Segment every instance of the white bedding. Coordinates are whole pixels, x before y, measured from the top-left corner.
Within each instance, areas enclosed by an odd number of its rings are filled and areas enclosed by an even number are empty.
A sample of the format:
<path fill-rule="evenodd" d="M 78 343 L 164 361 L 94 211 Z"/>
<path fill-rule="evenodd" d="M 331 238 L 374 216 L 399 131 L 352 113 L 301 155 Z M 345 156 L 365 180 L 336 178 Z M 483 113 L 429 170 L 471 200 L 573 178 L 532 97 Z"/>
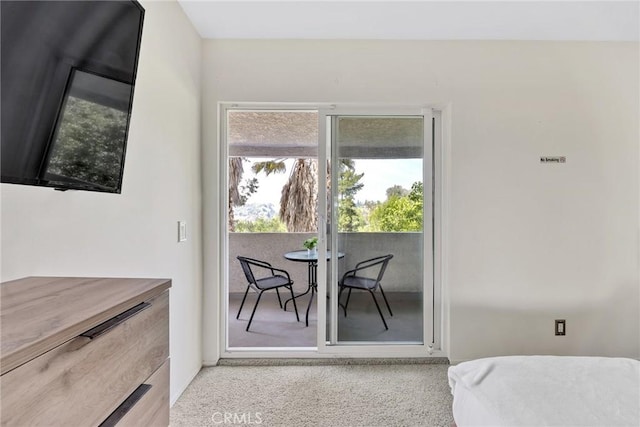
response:
<path fill-rule="evenodd" d="M 454 399 L 453 406 L 454 419 L 458 427 L 485 425 L 490 426 L 640 426 L 640 361 L 623 358 L 539 356 L 508 356 L 482 359 L 466 362 L 449 368 L 449 381 Z"/>

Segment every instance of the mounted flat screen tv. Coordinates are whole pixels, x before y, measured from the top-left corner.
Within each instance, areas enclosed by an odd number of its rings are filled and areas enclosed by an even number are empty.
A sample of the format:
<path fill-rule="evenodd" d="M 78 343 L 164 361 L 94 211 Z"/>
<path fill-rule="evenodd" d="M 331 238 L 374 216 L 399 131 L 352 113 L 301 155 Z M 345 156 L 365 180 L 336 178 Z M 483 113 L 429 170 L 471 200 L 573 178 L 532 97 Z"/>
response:
<path fill-rule="evenodd" d="M 1 166 L 1 182 L 54 187 L 62 190 L 71 189 L 120 193 L 144 15 L 144 10 L 136 1 L 0 1 L 1 8 Z"/>

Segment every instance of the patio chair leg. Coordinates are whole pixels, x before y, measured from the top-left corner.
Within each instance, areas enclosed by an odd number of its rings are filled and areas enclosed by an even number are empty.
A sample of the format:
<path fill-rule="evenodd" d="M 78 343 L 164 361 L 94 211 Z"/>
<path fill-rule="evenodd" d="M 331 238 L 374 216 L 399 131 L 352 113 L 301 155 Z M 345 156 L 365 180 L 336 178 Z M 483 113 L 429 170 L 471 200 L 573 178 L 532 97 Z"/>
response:
<path fill-rule="evenodd" d="M 350 298 L 352 290 L 352 288 L 349 288 L 349 292 L 348 293 L 346 302 L 344 308 L 345 316 L 346 318 L 346 311 Z"/>
<path fill-rule="evenodd" d="M 380 284 L 379 286 L 378 286 L 382 294 L 382 295 L 387 307 L 391 317 L 392 316 L 393 316 L 391 309 L 385 294 Z"/>
<path fill-rule="evenodd" d="M 262 295 L 264 291 L 261 291 L 258 296 L 256 303 L 254 307 L 248 324 L 246 328 L 246 331 L 249 331 L 249 328 L 251 324 L 258 305 Z"/>
<path fill-rule="evenodd" d="M 293 291 L 292 285 L 289 285 L 288 287 L 291 293 L 292 297 L 292 299 L 297 320 L 299 323 L 299 316 L 297 310 L 297 308 Z"/>
<path fill-rule="evenodd" d="M 382 320 L 386 330 L 388 330 L 388 327 L 380 308 L 376 298 L 373 292 L 374 291 L 369 291 L 373 299 L 380 316 Z"/>
<path fill-rule="evenodd" d="M 246 299 L 250 286 L 249 287 L 248 285 L 243 298 L 239 309 L 237 314 L 236 319 L 238 319 Z"/>
<path fill-rule="evenodd" d="M 278 296 L 279 305 L 281 309 L 283 308 L 279 292 L 279 288 L 276 288 L 277 298 Z"/>
<path fill-rule="evenodd" d="M 309 324 L 308 321 L 309 314 L 310 308 L 311 307 L 315 292 L 315 288 L 312 288 L 311 293 L 310 299 L 308 305 L 306 312 L 306 326 L 308 327 Z"/>
<path fill-rule="evenodd" d="M 338 304 L 343 308 L 345 317 L 347 316 L 346 313 L 346 305 L 343 305 L 340 303 L 340 299 L 341 295 L 345 288 L 344 286 L 341 286 L 339 291 L 338 300 Z"/>

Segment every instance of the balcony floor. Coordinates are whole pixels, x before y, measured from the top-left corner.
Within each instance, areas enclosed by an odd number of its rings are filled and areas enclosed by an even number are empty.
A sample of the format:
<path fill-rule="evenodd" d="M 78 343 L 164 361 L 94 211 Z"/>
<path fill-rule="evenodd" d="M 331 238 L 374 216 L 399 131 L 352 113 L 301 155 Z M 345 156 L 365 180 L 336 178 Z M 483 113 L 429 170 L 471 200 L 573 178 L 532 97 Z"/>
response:
<path fill-rule="evenodd" d="M 317 311 L 315 301 L 310 310 L 309 317 L 309 327 L 305 327 L 305 313 L 309 299 L 308 294 L 296 299 L 301 322 L 296 322 L 291 302 L 286 312 L 279 308 L 276 293 L 272 291 L 265 292 L 257 309 L 249 333 L 245 329 L 258 294 L 251 290 L 239 319 L 235 318 L 244 294 L 232 292 L 229 296 L 229 347 L 316 347 Z M 394 315 L 390 317 L 380 293 L 375 293 L 390 330 L 385 330 L 382 321 L 368 292 L 353 290 L 345 319 L 343 309 L 339 308 L 338 327 L 339 341 L 418 342 L 422 340 L 422 311 L 421 294 L 416 292 L 385 292 Z M 347 298 L 343 294 L 342 303 Z M 287 294 L 281 291 L 281 296 Z"/>

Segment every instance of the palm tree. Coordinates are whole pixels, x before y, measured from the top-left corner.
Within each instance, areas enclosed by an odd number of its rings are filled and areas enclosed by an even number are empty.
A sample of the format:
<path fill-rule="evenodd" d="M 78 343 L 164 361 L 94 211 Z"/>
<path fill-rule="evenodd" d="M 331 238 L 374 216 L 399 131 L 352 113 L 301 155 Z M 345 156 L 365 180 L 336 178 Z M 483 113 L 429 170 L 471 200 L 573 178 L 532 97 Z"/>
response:
<path fill-rule="evenodd" d="M 281 193 L 279 217 L 285 224 L 288 232 L 315 232 L 317 228 L 317 179 L 318 169 L 317 160 L 308 158 L 300 158 L 295 160 L 290 176 Z M 360 190 L 363 186 L 358 182 L 363 174 L 355 175 L 355 164 L 353 159 L 340 159 L 340 182 L 344 181 L 349 174 L 354 175 L 345 188 L 340 189 L 340 193 L 348 193 L 352 199 L 354 193 Z M 252 170 L 257 174 L 261 172 L 268 174 L 286 172 L 285 158 L 278 158 L 273 160 L 254 163 Z M 330 168 L 327 164 L 327 186 L 330 187 L 331 183 Z"/>
<path fill-rule="evenodd" d="M 264 172 L 266 176 L 267 176 L 273 173 L 282 173 L 286 171 L 286 166 L 284 158 L 277 158 L 277 159 L 253 163 L 252 170 L 255 174 L 259 174 L 260 172 Z"/>
<path fill-rule="evenodd" d="M 279 214 L 280 218 L 285 224 L 289 232 L 315 232 L 317 229 L 317 161 L 313 159 L 308 159 L 300 158 L 295 162 L 288 180 L 282 190 L 280 204 L 280 210 Z"/>
<path fill-rule="evenodd" d="M 288 180 L 281 192 L 279 217 L 285 223 L 288 232 L 314 232 L 317 227 L 317 161 L 309 158 L 299 158 L 295 161 Z M 272 160 L 254 163 L 252 170 L 257 174 L 261 172 L 268 176 L 273 173 L 281 173 L 286 171 L 285 158 L 279 158 Z"/>
<path fill-rule="evenodd" d="M 240 191 L 240 185 L 244 171 L 241 157 L 229 157 L 229 186 L 228 209 L 229 231 L 235 231 L 234 206 L 239 206 L 242 202 Z"/>

